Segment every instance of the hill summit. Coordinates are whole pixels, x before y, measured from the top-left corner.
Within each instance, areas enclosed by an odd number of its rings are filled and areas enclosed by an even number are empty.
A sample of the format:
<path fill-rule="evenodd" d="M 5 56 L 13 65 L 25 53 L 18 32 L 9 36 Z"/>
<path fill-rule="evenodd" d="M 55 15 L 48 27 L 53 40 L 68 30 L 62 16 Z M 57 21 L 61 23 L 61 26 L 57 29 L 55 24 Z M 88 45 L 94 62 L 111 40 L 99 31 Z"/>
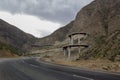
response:
<path fill-rule="evenodd" d="M 31 35 L 26 33 L 14 26 L 6 22 L 1 19 L 0 20 L 0 51 L 1 49 L 3 53 L 5 50 L 11 53 L 15 53 L 18 54 L 26 52 L 30 47 L 30 45 L 34 42 L 35 38 L 35 37 Z M 3 54 L 2 52 L 1 54 Z"/>

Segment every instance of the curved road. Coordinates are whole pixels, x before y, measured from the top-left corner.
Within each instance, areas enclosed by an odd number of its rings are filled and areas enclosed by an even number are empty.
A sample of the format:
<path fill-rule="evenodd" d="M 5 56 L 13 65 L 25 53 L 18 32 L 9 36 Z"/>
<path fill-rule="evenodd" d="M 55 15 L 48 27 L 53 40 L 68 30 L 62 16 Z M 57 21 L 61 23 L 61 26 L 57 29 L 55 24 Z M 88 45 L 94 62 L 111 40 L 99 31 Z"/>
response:
<path fill-rule="evenodd" d="M 120 75 L 118 74 L 107 73 L 103 72 L 99 72 L 89 71 L 81 69 L 77 69 L 69 67 L 62 66 L 48 63 L 40 61 L 41 62 L 37 62 L 35 58 L 22 58 L 20 59 L 0 59 L 0 80 L 120 80 Z"/>

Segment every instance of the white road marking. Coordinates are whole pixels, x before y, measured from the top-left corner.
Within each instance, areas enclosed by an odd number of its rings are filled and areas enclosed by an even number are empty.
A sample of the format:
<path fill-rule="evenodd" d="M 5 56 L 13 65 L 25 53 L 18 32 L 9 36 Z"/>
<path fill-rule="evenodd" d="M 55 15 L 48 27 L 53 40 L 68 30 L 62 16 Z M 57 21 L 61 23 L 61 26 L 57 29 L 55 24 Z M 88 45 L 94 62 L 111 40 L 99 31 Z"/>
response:
<path fill-rule="evenodd" d="M 34 67 L 39 67 L 37 66 L 32 64 L 28 64 Z M 26 63 L 24 62 L 26 61 L 22 60 L 23 63 Z"/>
<path fill-rule="evenodd" d="M 73 75 L 74 77 L 83 78 L 89 80 L 95 80 L 93 79 L 81 76 L 74 74 Z"/>
<path fill-rule="evenodd" d="M 38 66 L 31 64 L 30 65 L 34 67 L 38 67 Z"/>

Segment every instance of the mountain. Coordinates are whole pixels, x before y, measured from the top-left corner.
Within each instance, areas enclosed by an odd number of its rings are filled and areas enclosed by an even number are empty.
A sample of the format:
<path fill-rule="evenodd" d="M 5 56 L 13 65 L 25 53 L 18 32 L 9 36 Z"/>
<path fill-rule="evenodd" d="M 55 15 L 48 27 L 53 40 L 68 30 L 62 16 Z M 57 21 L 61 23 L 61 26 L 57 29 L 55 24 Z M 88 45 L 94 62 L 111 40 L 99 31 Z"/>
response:
<path fill-rule="evenodd" d="M 76 17 L 76 19 L 64 27 L 59 29 L 50 35 L 44 38 L 40 39 L 39 38 L 39 42 L 44 43 L 49 41 L 53 43 L 58 40 L 59 41 L 63 41 L 66 36 L 71 33 L 76 32 L 85 32 L 90 34 L 93 35 L 99 34 L 100 35 L 108 35 L 114 31 L 119 29 L 120 23 L 119 24 L 120 20 L 120 0 L 96 0 L 94 1 L 88 5 L 83 8 L 83 9 L 79 11 Z M 51 39 L 52 37 L 53 39 L 53 40 Z M 63 36 L 62 34 L 63 34 L 64 34 Z M 61 34 L 62 36 L 61 38 Z"/>
<path fill-rule="evenodd" d="M 94 0 L 94 1 L 80 10 L 77 15 L 74 21 L 73 21 L 69 24 L 64 27 L 61 28 L 56 31 L 52 34 L 44 38 L 38 40 L 39 44 L 55 44 L 56 41 L 63 42 L 65 42 L 65 39 L 67 39 L 67 35 L 71 33 L 78 32 L 85 32 L 89 34 L 89 35 L 87 39 L 87 43 L 88 43 L 90 47 L 84 52 L 82 57 L 89 58 L 93 57 L 96 58 L 100 58 L 107 57 L 109 59 L 115 59 L 116 56 L 120 55 L 120 0 Z M 61 45 L 60 43 L 59 45 Z"/>
<path fill-rule="evenodd" d="M 88 39 L 88 44 L 92 46 L 86 53 L 88 54 L 86 55 L 90 57 L 100 58 L 107 57 L 107 58 L 112 60 L 116 57 L 114 56 L 120 55 L 120 38 L 119 40 L 120 34 L 120 0 L 95 0 L 90 4 L 85 7 L 78 13 L 74 22 L 74 24 L 73 28 L 69 31 L 74 32 L 85 32 L 89 34 L 90 35 Z"/>
<path fill-rule="evenodd" d="M 14 26 L 0 19 L 0 43 L 1 49 L 5 48 L 3 49 L 8 49 L 13 52 L 15 53 L 16 52 L 22 53 L 27 51 L 30 47 L 31 44 L 34 43 L 35 39 L 35 37 L 31 35 L 26 33 Z"/>
<path fill-rule="evenodd" d="M 120 0 L 96 0 L 94 1 L 90 4 L 85 7 L 79 12 L 78 13 L 74 22 L 74 25 L 70 31 L 73 32 L 86 32 L 92 35 L 96 35 L 97 34 L 101 35 L 108 36 L 113 32 L 116 30 L 120 29 L 120 22 L 119 24 L 120 20 Z"/>

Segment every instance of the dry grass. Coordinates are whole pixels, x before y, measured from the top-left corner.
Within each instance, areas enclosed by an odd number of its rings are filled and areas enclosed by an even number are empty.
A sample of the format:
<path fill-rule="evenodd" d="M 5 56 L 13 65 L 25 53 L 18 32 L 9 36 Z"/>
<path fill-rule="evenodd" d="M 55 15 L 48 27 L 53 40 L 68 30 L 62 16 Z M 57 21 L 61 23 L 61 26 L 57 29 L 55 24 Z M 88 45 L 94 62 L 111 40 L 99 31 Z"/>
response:
<path fill-rule="evenodd" d="M 77 67 L 86 68 L 94 70 L 103 70 L 107 71 L 120 72 L 120 62 L 113 62 L 106 60 L 87 60 L 73 61 L 62 61 L 58 60 L 60 61 L 56 61 L 56 63 L 66 65 Z"/>
<path fill-rule="evenodd" d="M 120 72 L 120 62 L 112 62 L 108 60 L 86 60 L 72 61 L 61 59 L 56 59 L 56 60 L 48 58 L 44 58 L 44 60 L 50 62 L 54 62 L 56 64 L 64 65 L 76 67 L 89 69 L 90 70 L 96 70 L 105 71 L 116 72 Z"/>
<path fill-rule="evenodd" d="M 19 57 L 17 55 L 13 54 L 8 51 L 6 51 L 0 50 L 0 58 L 8 58 Z"/>

